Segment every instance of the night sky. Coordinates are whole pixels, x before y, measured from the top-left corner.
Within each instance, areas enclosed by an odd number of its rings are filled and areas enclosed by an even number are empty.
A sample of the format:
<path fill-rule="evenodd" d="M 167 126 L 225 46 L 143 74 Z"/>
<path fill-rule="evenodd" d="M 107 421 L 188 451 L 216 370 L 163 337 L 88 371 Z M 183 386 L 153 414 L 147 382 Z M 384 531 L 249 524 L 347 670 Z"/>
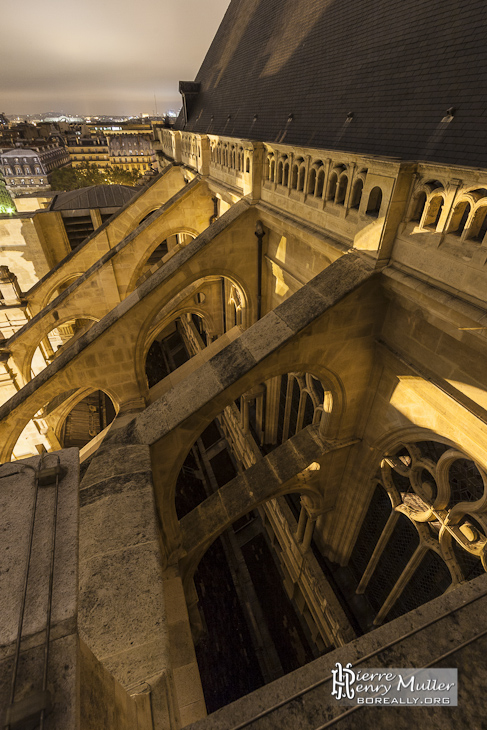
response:
<path fill-rule="evenodd" d="M 229 4 L 229 0 L 88 0 L 77 3 L 70 0 L 25 0 L 5 3 L 2 10 L 2 37 L 0 52 L 2 72 L 0 76 L 0 110 L 8 114 L 29 114 L 54 111 L 83 115 L 110 114 L 119 115 L 155 112 L 154 93 L 159 114 L 171 109 L 177 111 L 182 104 L 177 85 L 179 80 L 193 80 Z"/>

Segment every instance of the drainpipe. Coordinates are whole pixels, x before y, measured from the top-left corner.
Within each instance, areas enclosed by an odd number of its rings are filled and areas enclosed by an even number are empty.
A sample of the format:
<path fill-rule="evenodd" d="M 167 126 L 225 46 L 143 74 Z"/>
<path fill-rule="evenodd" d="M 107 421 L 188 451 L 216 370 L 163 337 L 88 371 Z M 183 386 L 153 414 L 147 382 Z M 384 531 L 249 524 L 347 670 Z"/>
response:
<path fill-rule="evenodd" d="M 262 242 L 265 234 L 262 222 L 259 219 L 256 223 L 255 234 L 258 242 L 257 263 L 257 320 L 261 319 L 262 289 Z"/>

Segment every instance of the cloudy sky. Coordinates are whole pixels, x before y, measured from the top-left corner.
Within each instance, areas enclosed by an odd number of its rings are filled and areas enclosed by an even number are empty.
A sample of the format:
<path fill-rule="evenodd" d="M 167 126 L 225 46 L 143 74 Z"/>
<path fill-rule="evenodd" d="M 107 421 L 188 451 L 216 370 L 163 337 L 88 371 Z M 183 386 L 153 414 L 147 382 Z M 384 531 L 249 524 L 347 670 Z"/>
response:
<path fill-rule="evenodd" d="M 20 3 L 9 1 L 2 8 L 2 24 L 0 92 L 0 110 L 8 114 L 28 114 L 53 110 L 82 115 L 97 114 L 125 115 L 153 112 L 155 94 L 159 113 L 180 107 L 178 80 L 193 80 L 229 4 L 229 0 L 86 0 L 77 4 L 70 0 L 24 0 Z"/>

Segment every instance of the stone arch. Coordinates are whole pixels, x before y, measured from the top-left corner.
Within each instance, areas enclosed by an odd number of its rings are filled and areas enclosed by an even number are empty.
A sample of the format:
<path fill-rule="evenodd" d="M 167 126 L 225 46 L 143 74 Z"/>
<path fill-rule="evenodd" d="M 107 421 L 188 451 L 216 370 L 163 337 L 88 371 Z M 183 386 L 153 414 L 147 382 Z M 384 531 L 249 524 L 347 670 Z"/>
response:
<path fill-rule="evenodd" d="M 289 179 L 290 162 L 286 159 L 284 162 L 283 169 L 283 175 L 282 184 L 284 187 L 288 187 Z"/>
<path fill-rule="evenodd" d="M 357 211 L 360 207 L 363 192 L 364 184 L 364 180 L 360 177 L 356 179 L 353 185 L 351 197 L 350 204 L 351 209 L 356 209 Z"/>
<path fill-rule="evenodd" d="M 215 329 L 215 325 L 212 317 L 210 313 L 195 305 L 188 305 L 175 310 L 172 315 L 159 322 L 151 333 L 146 346 L 145 365 L 144 367 L 149 389 L 159 382 L 171 372 L 165 368 L 161 368 L 156 364 L 161 352 L 159 343 L 159 339 L 172 324 L 185 323 L 185 333 L 192 324 L 182 318 L 191 318 L 194 325 L 194 316 L 200 319 L 203 325 L 206 334 L 206 338 L 211 338 Z M 191 333 L 193 340 L 198 338 L 198 345 L 205 347 L 208 343 L 208 339 L 205 340 L 201 332 L 197 329 L 197 334 Z M 156 365 L 151 367 L 150 357 Z M 172 336 L 168 333 L 167 337 Z"/>
<path fill-rule="evenodd" d="M 327 190 L 326 199 L 331 202 L 334 202 L 336 194 L 338 182 L 338 174 L 334 169 L 331 174 L 328 182 L 328 186 Z"/>
<path fill-rule="evenodd" d="M 487 232 L 487 204 L 477 205 L 474 211 L 467 234 L 468 239 L 481 243 L 482 243 Z"/>
<path fill-rule="evenodd" d="M 344 205 L 345 203 L 348 186 L 348 176 L 346 173 L 342 173 L 339 178 L 336 193 L 335 201 L 337 204 Z"/>
<path fill-rule="evenodd" d="M 196 229 L 193 229 L 186 226 L 173 228 L 157 236 L 151 244 L 145 251 L 141 258 L 135 267 L 127 289 L 127 294 L 131 293 L 136 288 L 137 282 L 144 273 L 144 270 L 148 267 L 148 263 L 152 255 L 163 243 L 172 237 L 182 235 L 188 236 L 194 239 L 198 237 L 199 233 Z M 165 254 L 163 254 L 161 258 L 163 258 Z"/>
<path fill-rule="evenodd" d="M 63 448 L 74 446 L 81 448 L 89 443 L 107 428 L 112 422 L 116 416 L 118 409 L 116 401 L 104 390 L 91 387 L 83 390 L 70 405 L 69 409 L 59 420 L 55 430 L 56 435 Z M 73 419 L 75 410 L 76 414 Z"/>
<path fill-rule="evenodd" d="M 246 285 L 236 275 L 223 269 L 216 271 L 200 271 L 186 285 L 181 291 L 162 307 L 158 305 L 153 308 L 140 328 L 135 350 L 135 369 L 137 380 L 142 392 L 146 391 L 145 372 L 145 360 L 151 343 L 150 334 L 154 327 L 156 318 L 161 317 L 162 310 L 161 326 L 158 331 L 167 326 L 174 318 L 175 307 L 179 310 L 183 301 L 192 294 L 196 294 L 197 290 L 207 281 L 214 281 L 220 279 L 226 279 L 239 289 L 245 313 L 243 325 L 245 328 L 252 321 L 253 313 L 251 309 L 251 302 Z M 196 309 L 192 304 L 190 309 Z"/>
<path fill-rule="evenodd" d="M 315 197 L 319 198 L 323 197 L 324 190 L 325 176 L 325 171 L 323 165 L 319 168 L 318 168 L 316 184 L 314 193 Z"/>
<path fill-rule="evenodd" d="M 314 197 L 315 192 L 317 173 L 317 169 L 315 166 L 311 166 L 308 181 L 307 191 L 309 195 L 313 195 Z"/>
<path fill-rule="evenodd" d="M 472 209 L 471 202 L 467 199 L 463 199 L 456 204 L 451 216 L 447 232 L 455 235 L 461 237 L 466 229 L 467 229 Z"/>
<path fill-rule="evenodd" d="M 49 303 L 55 299 L 78 279 L 83 276 L 83 272 L 77 272 L 71 274 L 60 281 L 53 287 L 47 293 L 41 303 L 40 308 L 41 310 Z"/>
<path fill-rule="evenodd" d="M 183 432 L 179 432 L 177 428 L 164 436 L 162 442 L 154 442 L 151 447 L 154 482 L 158 506 L 163 522 L 164 539 L 167 552 L 172 553 L 173 543 L 179 530 L 175 509 L 175 492 L 178 475 L 193 444 L 212 421 L 224 412 L 226 408 L 234 405 L 236 394 L 233 389 L 233 395 L 229 394 L 225 399 L 221 398 L 216 402 L 207 403 L 204 414 L 199 414 L 198 418 L 186 423 Z M 277 368 L 273 368 L 266 374 L 265 379 L 295 370 L 299 372 L 310 372 L 323 382 L 327 391 L 332 393 L 334 407 L 324 430 L 320 431 L 327 439 L 335 439 L 344 410 L 345 396 L 342 384 L 338 376 L 322 366 L 313 363 L 295 362 L 290 354 L 288 366 L 283 363 Z M 263 379 L 262 375 L 255 374 L 254 385 L 261 383 Z M 249 390 L 248 386 L 241 384 L 239 397 Z M 171 453 L 171 462 L 163 457 L 168 448 Z M 316 429 L 317 425 L 308 427 Z"/>
<path fill-rule="evenodd" d="M 79 336 L 95 323 L 99 321 L 97 318 L 90 314 L 81 314 L 75 317 L 70 313 L 56 322 L 53 328 L 50 323 L 45 329 L 43 336 L 27 351 L 22 367 L 22 373 L 26 383 L 43 370 L 51 360 L 55 357 L 57 353 L 75 337 Z M 35 358 L 36 362 L 34 368 L 32 365 Z M 40 365 L 44 359 L 44 365 Z"/>
<path fill-rule="evenodd" d="M 183 556 L 180 563 L 186 597 L 189 604 L 193 603 L 190 597 L 194 597 L 192 582 L 196 571 L 200 562 L 212 544 L 231 526 L 232 522 L 243 517 L 254 509 L 279 496 L 296 493 L 304 497 L 310 495 L 315 496 L 314 492 L 307 487 L 305 480 L 296 479 L 291 486 L 284 486 L 277 490 L 273 493 L 261 499 L 257 498 L 253 500 L 252 505 L 243 506 L 241 511 L 233 513 L 230 519 L 221 522 L 191 553 Z M 242 492 L 242 503 L 247 495 Z M 201 505 L 205 505 L 204 501 Z"/>
<path fill-rule="evenodd" d="M 427 195 L 426 191 L 422 190 L 413 198 L 411 209 L 411 220 L 420 223 L 422 219 L 426 206 L 427 199 Z"/>
<path fill-rule="evenodd" d="M 160 210 L 160 207 L 155 206 L 148 212 L 143 214 L 135 225 L 134 224 L 133 230 L 134 230 L 143 223 L 147 220 L 148 220 L 150 216 L 157 211 Z"/>
<path fill-rule="evenodd" d="M 43 434 L 50 432 L 59 440 L 62 424 L 75 406 L 91 393 L 101 390 L 110 398 L 116 414 L 119 408 L 119 404 L 115 395 L 111 390 L 104 387 L 100 388 L 95 384 L 89 387 L 75 387 L 70 390 L 64 390 L 42 406 L 25 422 L 19 425 L 11 435 L 11 439 L 7 447 L 8 453 L 4 458 L 9 458 L 12 453 L 16 459 L 20 455 L 15 453 L 17 446 L 22 439 L 23 433 L 37 427 L 39 435 L 39 442 L 43 442 Z M 48 446 L 47 440 L 44 446 Z"/>
<path fill-rule="evenodd" d="M 270 182 L 274 182 L 275 174 L 275 162 L 274 155 L 270 153 L 267 157 L 266 176 L 267 178 Z"/>
<path fill-rule="evenodd" d="M 379 217 L 383 197 L 382 190 L 379 186 L 374 186 L 370 192 L 368 197 L 366 213 L 368 215 L 375 218 Z"/>
<path fill-rule="evenodd" d="M 295 161 L 292 167 L 292 169 L 291 188 L 297 190 L 298 186 L 298 180 L 299 162 Z"/>
<path fill-rule="evenodd" d="M 282 184 L 283 176 L 283 165 L 284 163 L 282 159 L 278 159 L 277 172 L 277 184 Z"/>
<path fill-rule="evenodd" d="M 444 195 L 434 193 L 427 201 L 425 211 L 423 218 L 422 226 L 427 227 L 436 231 L 443 211 L 444 203 Z"/>

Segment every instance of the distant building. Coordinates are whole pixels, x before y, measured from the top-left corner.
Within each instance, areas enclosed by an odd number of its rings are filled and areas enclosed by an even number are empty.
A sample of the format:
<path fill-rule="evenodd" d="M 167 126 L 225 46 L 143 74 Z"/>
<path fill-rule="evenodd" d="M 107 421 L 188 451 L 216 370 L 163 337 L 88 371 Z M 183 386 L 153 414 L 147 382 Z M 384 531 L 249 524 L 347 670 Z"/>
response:
<path fill-rule="evenodd" d="M 93 164 L 100 168 L 106 167 L 110 164 L 109 157 L 109 152 L 107 140 L 103 137 L 94 137 L 69 138 L 67 148 L 73 167 L 77 168 L 86 163 Z"/>
<path fill-rule="evenodd" d="M 8 190 L 13 194 L 31 192 L 41 189 L 49 190 L 48 171 L 38 150 L 30 149 L 14 148 L 16 149 L 3 149 L 0 154 L 1 166 L 1 170 L 6 180 Z"/>
<path fill-rule="evenodd" d="M 68 138 L 68 150 L 73 167 L 79 167 L 87 163 L 102 168 L 109 166 L 117 166 L 128 171 L 137 170 L 141 175 L 150 170 L 156 162 L 156 156 L 149 136 L 133 134 L 126 136 L 122 134 L 108 137 L 101 136 L 79 137 L 81 138 L 72 137 Z"/>
<path fill-rule="evenodd" d="M 142 174 L 151 168 L 153 163 L 156 164 L 156 155 L 148 138 L 141 136 L 132 135 L 130 136 L 118 136 L 109 138 L 109 152 L 111 165 L 120 167 L 126 170 L 137 170 Z"/>
<path fill-rule="evenodd" d="M 117 136 L 124 135 L 151 135 L 151 124 L 149 120 L 142 121 L 138 119 L 131 121 L 124 121 L 108 120 L 100 120 L 87 123 L 87 127 L 94 133 L 101 133 L 108 136 L 111 135 Z"/>

